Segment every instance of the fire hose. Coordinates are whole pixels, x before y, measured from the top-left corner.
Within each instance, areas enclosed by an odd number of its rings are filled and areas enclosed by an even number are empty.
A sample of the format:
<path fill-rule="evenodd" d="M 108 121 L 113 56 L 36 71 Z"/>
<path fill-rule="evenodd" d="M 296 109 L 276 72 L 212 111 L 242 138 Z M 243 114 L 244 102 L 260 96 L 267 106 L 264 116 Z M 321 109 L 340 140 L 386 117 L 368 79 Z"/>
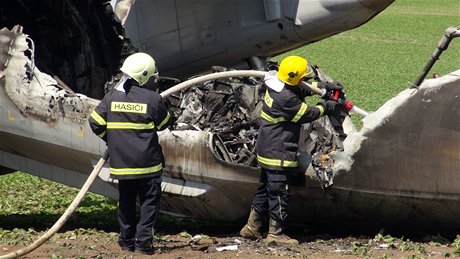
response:
<path fill-rule="evenodd" d="M 103 167 L 109 156 L 107 149 L 90 174 L 75 198 L 63 214 L 53 226 L 43 235 L 33 243 L 26 247 L 8 254 L 0 256 L 0 259 L 18 258 L 19 257 L 29 253 L 41 246 L 57 232 L 65 223 L 70 217 L 76 209 Z M 266 71 L 244 70 L 237 70 L 233 71 L 228 71 L 209 74 L 194 78 L 178 84 L 163 92 L 160 95 L 164 98 L 174 93 L 188 88 L 196 84 L 202 83 L 207 81 L 231 77 L 264 77 L 267 72 Z M 320 94 L 315 88 L 310 86 L 313 93 Z M 365 112 L 360 112 L 360 108 L 357 113 L 364 116 L 368 114 Z"/>
<path fill-rule="evenodd" d="M 324 94 L 323 90 L 317 87 L 315 87 L 308 83 L 304 81 L 301 82 L 301 87 L 303 87 L 320 96 L 321 96 Z M 362 109 L 350 103 L 348 104 L 351 105 L 348 110 L 357 114 L 363 117 L 367 116 L 369 113 Z"/>

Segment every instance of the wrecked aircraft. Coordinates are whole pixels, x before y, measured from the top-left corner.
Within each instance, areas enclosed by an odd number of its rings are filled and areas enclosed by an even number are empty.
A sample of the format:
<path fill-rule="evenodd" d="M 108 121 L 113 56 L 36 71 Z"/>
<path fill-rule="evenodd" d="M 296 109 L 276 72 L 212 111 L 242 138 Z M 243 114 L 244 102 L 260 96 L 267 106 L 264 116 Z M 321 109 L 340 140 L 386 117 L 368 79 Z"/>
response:
<path fill-rule="evenodd" d="M 10 1 L 0 4 L 2 27 L 0 34 L 0 172 L 4 173 L 19 170 L 71 186 L 80 187 L 105 149 L 105 144 L 90 131 L 85 120 L 110 84 L 103 84 L 112 77 L 116 80 L 117 69 L 123 57 L 134 51 L 134 45 L 156 57 L 163 75 L 181 78 L 207 69 L 216 64 L 241 68 L 264 69 L 268 57 L 358 26 L 369 19 L 394 1 L 350 0 L 338 2 L 322 1 L 243 1 L 231 7 L 229 1 L 175 1 L 176 5 L 163 1 L 137 2 L 123 1 L 121 12 L 125 27 L 116 22 L 107 1 L 49 1 L 42 12 L 43 1 Z M 300 184 L 294 187 L 289 219 L 291 223 L 304 224 L 312 223 L 385 226 L 433 227 L 455 231 L 460 229 L 457 219 L 460 213 L 460 181 L 455 177 L 460 166 L 458 96 L 460 69 L 440 78 L 427 80 L 417 88 L 404 91 L 364 119 L 362 130 L 356 131 L 347 119 L 347 137 L 343 143 L 343 150 L 335 153 L 334 175 L 334 185 L 323 192 L 314 166 L 316 157 L 305 173 L 299 174 Z M 259 170 L 254 158 L 254 147 L 257 131 L 257 105 L 260 101 L 261 78 L 231 78 L 202 83 L 167 98 L 167 102 L 177 121 L 174 129 L 160 133 L 160 139 L 167 159 L 164 173 L 162 211 L 174 215 L 226 221 L 233 221 L 245 218 L 258 182 Z M 318 146 L 332 146 L 337 141 L 324 118 L 315 125 L 305 125 L 303 150 L 313 155 Z M 108 170 L 103 170 L 90 190 L 117 199 L 116 182 L 109 178 Z M 162 78 L 160 90 L 181 82 L 172 78 Z M 238 16 L 241 20 L 223 20 L 216 22 L 217 17 Z M 328 19 L 328 9 L 338 11 L 333 19 Z M 313 21 L 325 26 L 314 29 L 309 24 Z M 64 39 L 53 42 L 54 35 L 62 35 Z M 230 5 L 226 8 L 219 8 L 216 3 Z M 160 25 L 151 30 L 146 24 Z M 415 118 L 410 124 L 405 121 L 407 117 Z M 156 10 L 156 15 L 151 15 L 149 10 Z M 349 22 L 338 23 L 339 18 Z M 210 26 L 197 26 L 202 23 Z"/>

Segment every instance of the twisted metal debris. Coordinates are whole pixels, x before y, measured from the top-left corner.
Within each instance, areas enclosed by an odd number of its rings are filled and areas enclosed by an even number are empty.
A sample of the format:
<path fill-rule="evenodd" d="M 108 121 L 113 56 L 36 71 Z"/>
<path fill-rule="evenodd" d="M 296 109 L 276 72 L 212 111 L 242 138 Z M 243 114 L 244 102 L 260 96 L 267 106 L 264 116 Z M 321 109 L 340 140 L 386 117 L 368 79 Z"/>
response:
<path fill-rule="evenodd" d="M 226 79 L 215 80 L 196 85 L 189 89 L 173 95 L 166 99 L 166 103 L 172 114 L 176 119 L 175 130 L 189 130 L 208 131 L 217 135 L 223 141 L 216 143 L 218 157 L 224 161 L 257 168 L 255 145 L 259 126 L 258 110 L 263 98 L 263 81 L 259 78 L 242 78 L 234 77 Z M 336 150 L 342 148 L 342 141 L 337 135 L 326 116 L 312 123 L 306 124 L 303 130 L 301 140 L 299 144 L 300 152 L 307 156 L 300 156 L 312 165 L 323 188 L 327 188 L 333 184 L 333 170 L 334 161 L 332 156 Z"/>

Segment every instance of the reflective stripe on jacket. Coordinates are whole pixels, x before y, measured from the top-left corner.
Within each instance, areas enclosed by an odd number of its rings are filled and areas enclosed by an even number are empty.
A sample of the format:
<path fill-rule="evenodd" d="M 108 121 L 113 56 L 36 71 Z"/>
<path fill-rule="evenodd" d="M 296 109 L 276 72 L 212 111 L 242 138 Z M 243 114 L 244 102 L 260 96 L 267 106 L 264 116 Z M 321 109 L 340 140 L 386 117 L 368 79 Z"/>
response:
<path fill-rule="evenodd" d="M 293 168 L 298 166 L 296 158 L 301 127 L 301 124 L 315 120 L 324 114 L 324 110 L 322 106 L 318 106 L 308 105 L 303 101 L 307 95 L 300 90 L 297 86 L 286 85 L 278 92 L 266 86 L 266 90 L 261 111 L 261 121 L 257 139 L 256 148 L 258 161 L 260 166 L 272 170 L 283 170 L 283 168 Z"/>
<path fill-rule="evenodd" d="M 112 178 L 117 179 L 134 179 L 148 177 L 162 172 L 164 163 L 164 159 L 161 147 L 158 141 L 157 131 L 167 128 L 172 122 L 171 117 L 160 95 L 153 91 L 149 90 L 133 85 L 133 80 L 128 80 L 125 84 L 124 91 L 114 90 L 106 94 L 99 104 L 92 113 L 89 119 L 89 123 L 94 133 L 105 140 L 108 146 L 110 158 L 110 173 Z"/>

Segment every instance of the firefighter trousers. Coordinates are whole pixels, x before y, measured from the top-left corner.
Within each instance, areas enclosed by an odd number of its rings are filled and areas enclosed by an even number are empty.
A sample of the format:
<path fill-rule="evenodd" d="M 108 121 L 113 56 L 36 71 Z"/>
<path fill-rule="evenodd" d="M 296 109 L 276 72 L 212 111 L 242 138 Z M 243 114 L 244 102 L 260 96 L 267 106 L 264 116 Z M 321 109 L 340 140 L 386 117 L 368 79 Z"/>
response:
<path fill-rule="evenodd" d="M 127 249 L 131 250 L 135 248 L 138 249 L 143 250 L 151 248 L 153 236 L 153 229 L 158 213 L 161 194 L 161 185 L 162 179 L 160 175 L 154 177 L 128 180 L 119 180 L 119 196 L 118 219 L 120 227 L 120 234 L 118 240 L 119 245 L 123 249 Z M 137 221 L 136 213 L 137 197 L 139 198 L 140 210 L 140 219 Z"/>
<path fill-rule="evenodd" d="M 289 187 L 291 183 L 291 176 L 289 172 L 271 170 L 262 168 L 260 175 L 258 188 L 254 197 L 252 205 L 254 209 L 262 215 L 268 215 L 273 220 L 283 225 L 284 221 L 287 216 L 287 209 L 291 194 Z"/>

